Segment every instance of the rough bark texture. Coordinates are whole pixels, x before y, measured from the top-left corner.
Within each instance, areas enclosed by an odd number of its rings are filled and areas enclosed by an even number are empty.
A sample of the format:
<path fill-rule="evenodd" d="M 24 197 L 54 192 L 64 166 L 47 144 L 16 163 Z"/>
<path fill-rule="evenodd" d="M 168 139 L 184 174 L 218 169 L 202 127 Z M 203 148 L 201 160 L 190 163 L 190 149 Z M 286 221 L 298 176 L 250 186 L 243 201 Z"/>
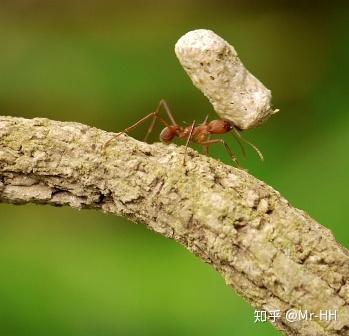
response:
<path fill-rule="evenodd" d="M 349 252 L 337 243 L 330 231 L 319 224 L 302 211 L 294 208 L 272 188 L 245 172 L 189 150 L 186 167 L 182 165 L 184 148 L 173 145 L 146 144 L 122 135 L 103 147 L 112 134 L 77 123 L 52 121 L 45 119 L 25 119 L 9 117 L 0 117 L 0 201 L 17 204 L 30 202 L 57 205 L 69 205 L 76 208 L 96 208 L 109 213 L 124 216 L 134 221 L 143 223 L 153 230 L 182 244 L 200 258 L 213 265 L 229 284 L 256 308 L 268 310 L 281 309 L 281 316 L 274 324 L 287 335 L 349 335 Z M 302 320 L 291 323 L 286 320 L 284 313 L 291 308 L 311 311 L 318 314 L 320 310 L 337 310 L 337 321 Z"/>

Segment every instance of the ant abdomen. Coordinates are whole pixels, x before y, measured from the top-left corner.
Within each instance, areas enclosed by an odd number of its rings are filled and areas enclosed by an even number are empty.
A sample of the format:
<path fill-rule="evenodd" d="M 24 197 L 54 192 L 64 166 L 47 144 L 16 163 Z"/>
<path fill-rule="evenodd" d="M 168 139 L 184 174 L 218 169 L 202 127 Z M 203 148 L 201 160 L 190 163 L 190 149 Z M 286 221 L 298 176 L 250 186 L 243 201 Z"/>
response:
<path fill-rule="evenodd" d="M 170 143 L 177 134 L 177 132 L 176 128 L 172 126 L 168 126 L 163 129 L 160 134 L 160 138 L 161 142 L 166 143 L 166 144 Z"/>

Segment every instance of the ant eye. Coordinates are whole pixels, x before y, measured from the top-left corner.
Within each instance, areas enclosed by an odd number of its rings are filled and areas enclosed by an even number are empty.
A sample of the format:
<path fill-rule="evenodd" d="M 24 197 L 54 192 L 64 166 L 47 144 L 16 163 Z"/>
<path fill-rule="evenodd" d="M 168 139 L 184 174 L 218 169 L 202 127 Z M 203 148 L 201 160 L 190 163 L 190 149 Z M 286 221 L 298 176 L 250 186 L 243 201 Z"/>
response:
<path fill-rule="evenodd" d="M 227 131 L 231 130 L 233 127 L 230 122 L 226 121 L 225 122 L 224 126 Z"/>

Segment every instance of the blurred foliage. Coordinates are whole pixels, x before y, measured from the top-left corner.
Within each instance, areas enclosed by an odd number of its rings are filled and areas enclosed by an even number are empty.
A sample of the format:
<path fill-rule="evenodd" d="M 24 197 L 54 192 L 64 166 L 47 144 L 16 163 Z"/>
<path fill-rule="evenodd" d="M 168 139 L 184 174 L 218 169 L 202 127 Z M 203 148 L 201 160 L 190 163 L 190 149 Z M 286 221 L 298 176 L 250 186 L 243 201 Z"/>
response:
<path fill-rule="evenodd" d="M 233 44 L 247 67 L 273 91 L 274 103 L 281 111 L 260 128 L 246 132 L 246 136 L 261 148 L 266 158 L 265 163 L 260 163 L 252 151 L 244 164 L 255 175 L 273 186 L 295 205 L 332 230 L 339 242 L 349 247 L 349 231 L 347 214 L 349 123 L 348 99 L 349 55 L 348 7 L 341 1 L 178 1 L 135 1 L 131 3 L 92 0 L 84 1 L 3 0 L 0 4 L 0 114 L 27 117 L 44 117 L 60 120 L 74 120 L 112 131 L 121 130 L 153 110 L 160 98 L 166 98 L 178 121 L 202 120 L 208 112 L 213 119 L 215 115 L 205 97 L 193 86 L 176 59 L 173 49 L 177 39 L 187 31 L 197 28 L 211 28 Z M 149 231 L 140 225 L 134 225 L 122 219 L 91 211 L 78 212 L 68 208 L 57 209 L 43 206 L 12 206 L 0 204 L 0 336 L 39 335 L 278 335 L 269 324 L 254 323 L 252 308 L 226 286 L 219 275 L 180 246 Z M 230 164 L 225 152 L 219 147 L 212 149 L 212 156 Z M 131 134 L 139 138 L 144 134 L 146 125 Z M 156 131 L 152 141 L 158 141 Z"/>

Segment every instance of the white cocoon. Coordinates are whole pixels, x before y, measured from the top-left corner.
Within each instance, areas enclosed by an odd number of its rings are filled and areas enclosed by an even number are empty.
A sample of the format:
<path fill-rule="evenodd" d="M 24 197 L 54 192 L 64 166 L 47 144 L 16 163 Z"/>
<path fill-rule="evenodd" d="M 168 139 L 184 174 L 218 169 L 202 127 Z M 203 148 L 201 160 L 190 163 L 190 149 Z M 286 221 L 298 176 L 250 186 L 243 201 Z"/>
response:
<path fill-rule="evenodd" d="M 210 30 L 198 29 L 187 33 L 178 40 L 175 46 L 175 52 L 181 64 L 191 79 L 194 85 L 208 98 L 217 114 L 223 119 L 227 119 L 240 129 L 249 129 L 257 126 L 266 120 L 269 116 L 277 111 L 272 109 L 271 102 L 271 92 L 255 77 L 246 69 L 240 60 L 234 48 L 222 38 Z"/>

